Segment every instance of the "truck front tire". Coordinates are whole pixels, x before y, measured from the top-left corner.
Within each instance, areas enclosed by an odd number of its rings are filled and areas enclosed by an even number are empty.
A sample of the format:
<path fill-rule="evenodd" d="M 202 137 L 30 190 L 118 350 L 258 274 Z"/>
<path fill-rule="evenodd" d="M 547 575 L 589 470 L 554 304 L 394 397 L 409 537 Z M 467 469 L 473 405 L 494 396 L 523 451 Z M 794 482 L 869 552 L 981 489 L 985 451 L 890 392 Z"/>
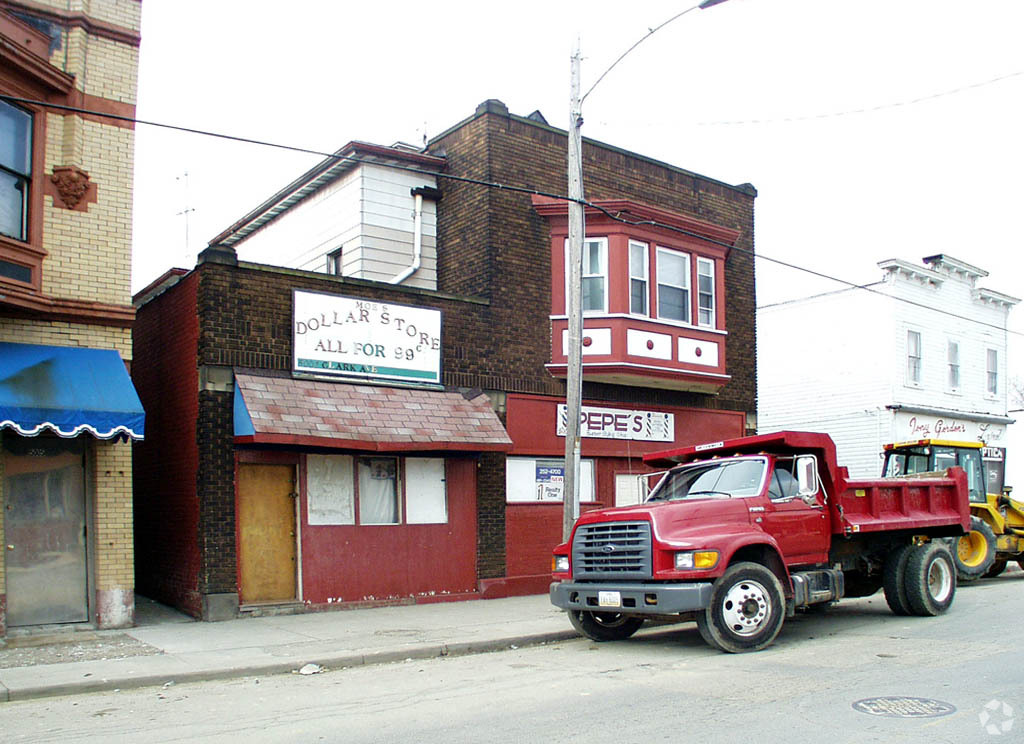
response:
<path fill-rule="evenodd" d="M 946 545 L 942 542 L 931 542 L 915 547 L 910 553 L 906 566 L 906 597 L 912 613 L 919 616 L 934 616 L 945 612 L 953 602 L 956 588 L 956 570 L 953 557 Z"/>
<path fill-rule="evenodd" d="M 580 633 L 590 639 L 598 642 L 622 640 L 630 637 L 641 627 L 644 621 L 642 617 L 613 612 L 594 612 L 578 610 L 569 610 L 569 619 L 574 628 Z"/>
<path fill-rule="evenodd" d="M 759 564 L 748 562 L 741 562 L 729 567 L 714 584 L 710 605 L 697 614 L 696 621 L 701 637 L 710 645 L 728 653 L 739 653 L 761 650 L 772 643 L 781 629 L 785 616 L 785 600 L 781 582 L 771 570 Z"/>

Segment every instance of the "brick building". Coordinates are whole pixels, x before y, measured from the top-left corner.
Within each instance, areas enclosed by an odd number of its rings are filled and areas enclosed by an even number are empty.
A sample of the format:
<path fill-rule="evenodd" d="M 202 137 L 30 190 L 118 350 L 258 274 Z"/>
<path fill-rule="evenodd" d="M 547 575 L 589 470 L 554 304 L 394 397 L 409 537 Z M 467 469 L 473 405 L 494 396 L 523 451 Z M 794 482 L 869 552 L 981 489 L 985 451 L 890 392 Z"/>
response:
<path fill-rule="evenodd" d="M 130 440 L 143 436 L 144 414 L 125 367 L 131 360 L 131 326 L 134 316 L 130 293 L 131 201 L 134 132 L 130 123 L 68 110 L 74 108 L 130 117 L 134 116 L 140 11 L 139 0 L 109 0 L 99 3 L 46 0 L 0 0 L 0 155 L 0 529 L 5 547 L 0 582 L 0 634 L 20 627 L 83 622 L 100 628 L 131 626 L 134 618 L 134 591 Z"/>
<path fill-rule="evenodd" d="M 141 591 L 210 619 L 274 607 L 310 607 L 538 592 L 547 589 L 551 547 L 560 540 L 565 377 L 565 203 L 548 195 L 565 193 L 566 132 L 548 126 L 540 115 L 515 116 L 498 101 L 489 101 L 421 149 L 351 143 L 274 195 L 210 242 L 193 271 L 173 270 L 136 296 L 135 381 L 149 417 L 147 439 L 135 448 L 137 574 Z M 751 426 L 755 402 L 753 187 L 733 186 L 597 142 L 584 142 L 584 171 L 589 201 L 584 280 L 583 509 L 637 500 L 642 455 L 671 441 L 684 445 L 742 434 Z M 525 192 L 486 186 L 497 183 L 524 187 Z"/>

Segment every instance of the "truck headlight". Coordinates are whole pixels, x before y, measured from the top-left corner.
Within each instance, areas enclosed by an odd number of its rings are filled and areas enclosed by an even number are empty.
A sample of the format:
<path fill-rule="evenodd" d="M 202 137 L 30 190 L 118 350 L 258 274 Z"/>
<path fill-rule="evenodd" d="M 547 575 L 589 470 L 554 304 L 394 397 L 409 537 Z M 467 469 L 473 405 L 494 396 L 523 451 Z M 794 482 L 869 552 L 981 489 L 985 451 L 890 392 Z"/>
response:
<path fill-rule="evenodd" d="M 565 573 L 569 571 L 569 557 L 565 555 L 554 555 L 552 562 L 552 571 L 558 573 Z"/>
<path fill-rule="evenodd" d="M 675 568 L 679 570 L 702 569 L 709 569 L 714 567 L 718 560 L 718 551 L 711 550 L 709 551 L 683 551 L 675 553 Z"/>

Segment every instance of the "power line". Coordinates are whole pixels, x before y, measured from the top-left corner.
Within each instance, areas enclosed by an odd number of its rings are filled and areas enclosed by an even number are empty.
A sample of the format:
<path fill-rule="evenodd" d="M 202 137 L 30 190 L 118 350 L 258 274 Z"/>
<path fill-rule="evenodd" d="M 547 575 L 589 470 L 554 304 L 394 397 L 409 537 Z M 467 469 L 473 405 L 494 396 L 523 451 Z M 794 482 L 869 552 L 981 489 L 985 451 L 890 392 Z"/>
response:
<path fill-rule="evenodd" d="M 583 199 L 577 200 L 566 195 L 548 192 L 533 188 L 499 183 L 425 170 L 413 166 L 389 165 L 395 169 L 490 188 L 557 199 L 567 203 L 576 202 L 600 212 L 611 219 L 632 226 L 647 226 L 659 228 L 743 253 L 755 258 L 842 284 L 849 288 L 870 292 L 916 307 L 1018 336 L 1024 336 L 1024 333 L 904 298 L 898 297 L 873 289 L 870 285 L 858 284 L 821 272 L 778 259 L 688 230 L 652 220 L 636 220 L 628 218 L 628 213 L 620 211 L 614 213 L 598 204 Z M 83 114 L 136 124 L 160 128 L 317 156 L 328 159 L 358 163 L 370 162 L 358 157 L 341 155 L 339 151 L 331 153 L 312 149 L 135 118 L 19 97 L 0 93 L 0 100 Z"/>

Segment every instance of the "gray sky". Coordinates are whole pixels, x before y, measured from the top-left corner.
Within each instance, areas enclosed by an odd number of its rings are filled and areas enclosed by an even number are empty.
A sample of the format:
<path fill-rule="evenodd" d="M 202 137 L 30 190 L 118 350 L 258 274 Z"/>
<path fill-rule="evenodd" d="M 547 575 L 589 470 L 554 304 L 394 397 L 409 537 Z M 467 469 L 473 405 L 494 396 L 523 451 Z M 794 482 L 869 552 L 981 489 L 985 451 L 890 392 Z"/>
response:
<path fill-rule="evenodd" d="M 649 37 L 606 77 L 585 102 L 583 135 L 728 182 L 757 186 L 755 241 L 758 253 L 856 282 L 879 280 L 878 260 L 946 253 L 991 272 L 983 286 L 1024 298 L 1024 246 L 1018 218 L 1024 204 L 1024 46 L 1024 3 L 1014 0 L 731 0 L 707 10 L 691 12 Z M 499 98 L 517 115 L 540 110 L 552 125 L 564 128 L 568 117 L 570 55 L 580 41 L 584 90 L 633 42 L 695 1 L 493 3 L 293 0 L 286 6 L 261 0 L 144 0 L 138 118 L 325 151 L 353 140 L 418 143 L 468 116 L 483 99 Z M 137 130 L 133 288 L 139 290 L 171 266 L 191 267 L 208 240 L 320 159 L 140 125 Z M 760 261 L 757 265 L 759 304 L 839 286 Z M 1024 305 L 1011 312 L 1011 329 L 1024 333 Z"/>

